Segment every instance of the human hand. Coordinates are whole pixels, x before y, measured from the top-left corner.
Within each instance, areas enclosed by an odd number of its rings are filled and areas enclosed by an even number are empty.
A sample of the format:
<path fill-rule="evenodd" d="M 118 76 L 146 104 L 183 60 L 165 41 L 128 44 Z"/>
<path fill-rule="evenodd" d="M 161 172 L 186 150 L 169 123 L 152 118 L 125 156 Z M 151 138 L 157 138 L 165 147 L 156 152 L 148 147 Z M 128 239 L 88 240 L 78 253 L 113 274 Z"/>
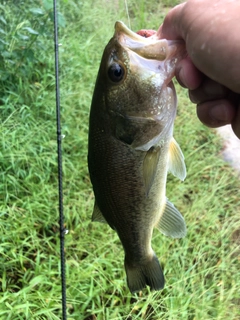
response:
<path fill-rule="evenodd" d="M 185 41 L 188 56 L 178 63 L 176 71 L 176 77 L 181 85 L 188 88 L 191 101 L 197 104 L 197 113 L 199 118 L 202 122 L 210 127 L 219 127 L 230 123 L 236 135 L 240 138 L 240 73 L 239 69 L 240 65 L 240 26 L 239 22 L 240 10 L 240 2 L 229 0 L 197 0 L 189 0 L 189 1 L 175 7 L 169 12 L 157 33 L 159 38 L 165 38 L 171 40 L 181 39 Z"/>

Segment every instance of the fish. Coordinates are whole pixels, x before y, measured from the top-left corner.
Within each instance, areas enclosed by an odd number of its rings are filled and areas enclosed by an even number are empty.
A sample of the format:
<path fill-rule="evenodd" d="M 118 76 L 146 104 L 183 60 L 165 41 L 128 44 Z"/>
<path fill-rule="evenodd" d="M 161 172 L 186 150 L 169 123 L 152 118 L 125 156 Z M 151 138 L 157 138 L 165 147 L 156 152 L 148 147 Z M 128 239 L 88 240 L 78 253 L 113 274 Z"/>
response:
<path fill-rule="evenodd" d="M 147 286 L 152 290 L 161 290 L 164 286 L 164 275 L 159 261 L 151 245 L 153 229 L 156 228 L 165 235 L 175 238 L 180 238 L 186 235 L 186 225 L 183 217 L 173 204 L 166 197 L 166 185 L 167 175 L 169 171 L 181 180 L 186 178 L 186 168 L 182 151 L 173 136 L 173 130 L 177 107 L 177 98 L 172 79 L 174 75 L 176 64 L 184 55 L 185 49 L 181 41 L 169 41 L 165 39 L 157 39 L 156 35 L 146 38 L 132 31 L 122 21 L 116 21 L 114 34 L 104 49 L 94 89 L 89 117 L 88 160 L 89 173 L 95 197 L 95 202 L 91 221 L 106 223 L 117 232 L 125 253 L 124 263 L 127 279 L 127 284 L 131 293 L 139 292 Z"/>

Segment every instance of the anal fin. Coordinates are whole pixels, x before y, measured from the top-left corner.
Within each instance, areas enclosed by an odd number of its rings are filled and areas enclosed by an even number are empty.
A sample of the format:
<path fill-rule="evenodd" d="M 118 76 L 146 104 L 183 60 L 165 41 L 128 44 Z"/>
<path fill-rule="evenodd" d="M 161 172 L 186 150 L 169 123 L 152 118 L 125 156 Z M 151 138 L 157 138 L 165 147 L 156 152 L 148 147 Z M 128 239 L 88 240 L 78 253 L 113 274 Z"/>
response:
<path fill-rule="evenodd" d="M 184 238 L 187 232 L 186 225 L 184 219 L 181 214 L 175 207 L 171 202 L 166 199 L 166 205 L 163 213 L 157 225 L 156 226 L 159 230 L 162 233 L 167 236 L 169 236 L 173 238 Z"/>

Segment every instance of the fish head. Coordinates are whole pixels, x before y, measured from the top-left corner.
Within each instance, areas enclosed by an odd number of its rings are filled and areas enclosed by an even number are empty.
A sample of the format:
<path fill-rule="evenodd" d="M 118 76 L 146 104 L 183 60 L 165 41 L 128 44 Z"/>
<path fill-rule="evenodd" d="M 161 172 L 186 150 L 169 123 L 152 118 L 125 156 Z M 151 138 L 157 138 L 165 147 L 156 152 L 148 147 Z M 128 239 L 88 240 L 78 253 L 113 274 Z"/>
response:
<path fill-rule="evenodd" d="M 171 80 L 174 75 L 177 62 L 182 58 L 185 51 L 183 43 L 179 41 L 169 41 L 165 39 L 158 39 L 155 35 L 145 38 L 130 30 L 124 23 L 117 21 L 115 24 L 115 32 L 104 51 L 97 79 L 95 90 L 98 90 L 97 99 L 102 102 L 100 108 L 112 118 L 112 122 L 116 135 L 121 135 L 126 127 L 131 128 L 131 123 L 135 134 L 137 124 L 141 124 L 146 127 L 146 121 L 155 128 L 151 131 L 149 127 L 144 129 L 145 141 L 139 141 L 135 143 L 135 147 L 142 147 L 142 151 L 152 146 L 146 143 L 146 141 L 156 142 L 153 139 L 160 139 L 160 136 L 171 130 L 176 113 L 177 100 L 175 90 Z M 120 133 L 116 133 L 116 121 L 119 128 Z M 142 126 L 138 125 L 139 130 L 143 130 Z M 133 142 L 131 136 L 128 143 Z"/>

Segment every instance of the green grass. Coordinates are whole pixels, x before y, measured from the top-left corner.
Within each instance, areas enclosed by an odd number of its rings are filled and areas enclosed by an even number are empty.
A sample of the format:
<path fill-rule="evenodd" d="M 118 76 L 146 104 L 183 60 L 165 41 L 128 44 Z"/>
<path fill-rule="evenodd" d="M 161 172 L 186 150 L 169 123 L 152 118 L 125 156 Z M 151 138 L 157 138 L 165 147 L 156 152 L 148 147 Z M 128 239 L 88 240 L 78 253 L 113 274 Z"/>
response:
<path fill-rule="evenodd" d="M 126 285 L 123 263 L 123 250 L 116 234 L 106 225 L 91 222 L 91 214 L 94 200 L 86 162 L 87 150 L 88 116 L 94 84 L 103 48 L 113 34 L 114 21 L 120 19 L 128 24 L 124 1 L 99 1 L 87 1 L 67 0 L 61 2 L 60 10 L 65 20 L 65 26 L 60 28 L 61 99 L 63 144 L 63 183 L 65 223 L 69 233 L 66 237 L 65 249 L 66 255 L 67 301 L 68 319 L 87 320 L 131 320 L 136 319 L 197 320 L 224 319 L 235 320 L 240 319 L 239 236 L 239 196 L 240 182 L 233 170 L 219 158 L 221 143 L 214 131 L 204 127 L 197 119 L 194 106 L 189 102 L 186 91 L 178 87 L 179 107 L 175 127 L 175 137 L 185 154 L 188 176 L 183 183 L 169 175 L 167 190 L 168 197 L 184 215 L 188 228 L 187 238 L 179 240 L 167 238 L 155 231 L 152 244 L 164 268 L 166 279 L 165 290 L 153 293 L 146 290 L 140 295 L 131 295 Z M 1 235 L 0 258 L 0 319 L 16 320 L 25 319 L 61 319 L 60 255 L 59 250 L 57 171 L 53 47 L 51 31 L 51 19 L 46 17 L 45 31 L 33 46 L 35 57 L 19 71 L 19 65 L 0 59 L 1 75 L 0 90 L 3 94 L 0 105 L 1 119 L 0 160 L 1 164 L 0 181 L 0 227 Z M 169 1 L 152 1 L 128 1 L 131 26 L 133 30 L 144 28 L 157 28 L 167 11 L 166 6 L 177 4 Z M 6 1 L 5 10 L 7 39 L 12 40 L 12 31 L 23 20 Z M 40 2 L 28 0 L 26 8 L 42 7 Z M 15 78 L 14 74 L 25 71 L 25 76 Z M 30 21 L 29 12 L 23 21 Z M 46 11 L 48 1 L 43 1 Z"/>

